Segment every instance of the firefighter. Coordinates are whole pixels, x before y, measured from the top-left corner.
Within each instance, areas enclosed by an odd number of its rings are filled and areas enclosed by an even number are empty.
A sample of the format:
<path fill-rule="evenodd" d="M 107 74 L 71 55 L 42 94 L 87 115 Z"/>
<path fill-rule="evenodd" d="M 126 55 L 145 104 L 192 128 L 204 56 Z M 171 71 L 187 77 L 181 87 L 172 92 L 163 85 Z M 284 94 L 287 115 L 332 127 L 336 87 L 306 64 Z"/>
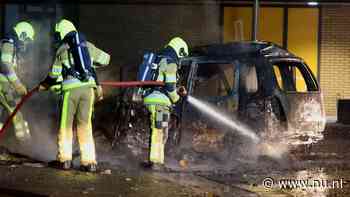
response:
<path fill-rule="evenodd" d="M 150 167 L 155 170 L 160 170 L 164 168 L 164 152 L 165 146 L 168 136 L 168 128 L 170 117 L 171 106 L 179 101 L 179 96 L 184 96 L 187 94 L 185 89 L 182 85 L 177 91 L 176 87 L 177 83 L 177 71 L 179 59 L 188 55 L 188 47 L 185 41 L 179 37 L 174 37 L 161 51 L 159 55 L 161 58 L 158 65 L 159 69 L 157 79 L 155 80 L 164 82 L 166 86 L 162 87 L 153 88 L 147 91 L 143 101 L 150 114 L 151 130 L 151 134 L 149 160 L 145 163 L 146 167 Z"/>
<path fill-rule="evenodd" d="M 49 163 L 54 167 L 66 170 L 71 169 L 72 153 L 73 129 L 73 122 L 75 117 L 77 125 L 77 136 L 81 155 L 80 168 L 82 171 L 95 172 L 97 169 L 97 164 L 95 152 L 95 145 L 92 132 L 92 124 L 91 120 L 95 98 L 98 100 L 102 99 L 102 88 L 99 86 L 94 66 L 101 65 L 108 65 L 110 61 L 110 55 L 97 48 L 91 43 L 85 40 L 80 32 L 78 32 L 72 22 L 63 19 L 56 24 L 55 31 L 56 36 L 60 42 L 60 44 L 56 52 L 56 57 L 53 65 L 46 79 L 40 84 L 40 90 L 46 90 L 52 87 L 61 86 L 63 96 L 63 100 L 61 105 L 60 122 L 58 136 L 58 151 L 57 160 Z"/>
<path fill-rule="evenodd" d="M 5 38 L 0 41 L 1 51 L 1 58 L 0 81 L 0 96 L 1 114 L 11 114 L 15 108 L 18 101 L 19 101 L 20 97 L 27 94 L 27 90 L 24 84 L 20 80 L 16 74 L 17 66 L 22 63 L 23 56 L 26 51 L 28 44 L 34 40 L 35 32 L 33 27 L 30 23 L 25 21 L 21 21 L 15 25 L 5 37 Z M 15 133 L 16 138 L 21 141 L 26 141 L 30 139 L 30 131 L 28 127 L 28 123 L 23 119 L 23 116 L 19 111 L 16 116 L 13 118 L 13 122 Z M 0 123 L 1 128 L 4 123 Z"/>

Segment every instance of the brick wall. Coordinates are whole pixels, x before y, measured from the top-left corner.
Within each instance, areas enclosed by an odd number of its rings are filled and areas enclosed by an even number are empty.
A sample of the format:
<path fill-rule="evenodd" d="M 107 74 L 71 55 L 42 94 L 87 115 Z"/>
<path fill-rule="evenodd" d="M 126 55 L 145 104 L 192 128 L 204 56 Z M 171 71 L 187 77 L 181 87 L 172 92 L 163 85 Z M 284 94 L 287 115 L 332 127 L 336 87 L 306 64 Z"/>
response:
<path fill-rule="evenodd" d="M 109 52 L 112 56 L 112 68 L 108 68 L 108 72 L 103 72 L 103 79 L 117 79 L 119 74 L 119 67 L 125 68 L 123 72 L 125 78 L 135 77 L 136 75 L 134 68 L 140 61 L 145 50 L 156 50 L 165 45 L 171 37 L 178 35 L 184 38 L 192 46 L 220 42 L 220 29 L 219 25 L 220 15 L 220 7 L 213 5 L 208 6 L 200 5 L 131 5 L 106 4 L 88 4 L 80 6 L 79 10 L 80 14 L 79 23 L 81 31 L 85 32 L 88 38 L 101 48 Z"/>
<path fill-rule="evenodd" d="M 324 93 L 327 116 L 336 116 L 336 101 L 340 98 L 350 98 L 350 11 L 349 13 L 350 7 L 326 7 L 321 9 L 321 29 L 320 72 L 320 81 L 321 87 Z"/>

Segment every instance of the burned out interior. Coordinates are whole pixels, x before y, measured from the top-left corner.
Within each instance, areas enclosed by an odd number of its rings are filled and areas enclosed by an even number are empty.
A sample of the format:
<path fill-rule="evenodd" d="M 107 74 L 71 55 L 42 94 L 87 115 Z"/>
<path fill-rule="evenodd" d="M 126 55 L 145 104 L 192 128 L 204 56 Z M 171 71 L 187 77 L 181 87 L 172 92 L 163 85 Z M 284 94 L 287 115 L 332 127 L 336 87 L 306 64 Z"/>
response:
<path fill-rule="evenodd" d="M 204 63 L 199 63 L 197 70 L 197 75 L 194 79 L 194 83 L 193 94 L 194 96 L 203 98 L 210 102 L 214 103 L 224 109 L 231 110 L 235 109 L 237 105 L 233 103 L 236 102 L 238 90 L 237 87 L 237 67 L 233 64 L 226 64 Z M 229 102 L 232 105 L 228 105 Z"/>

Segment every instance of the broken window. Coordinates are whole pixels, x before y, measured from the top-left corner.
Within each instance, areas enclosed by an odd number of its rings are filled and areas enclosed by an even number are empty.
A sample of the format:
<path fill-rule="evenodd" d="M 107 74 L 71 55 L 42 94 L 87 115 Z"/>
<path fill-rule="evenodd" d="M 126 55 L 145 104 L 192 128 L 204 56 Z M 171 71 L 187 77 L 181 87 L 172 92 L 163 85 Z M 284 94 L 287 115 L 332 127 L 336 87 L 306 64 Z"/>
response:
<path fill-rule="evenodd" d="M 280 89 L 286 91 L 299 92 L 304 93 L 302 92 L 317 91 L 318 87 L 316 81 L 314 77 L 305 65 L 299 62 L 291 62 L 285 61 L 287 62 L 278 62 L 274 64 L 273 69 L 277 85 Z"/>
<path fill-rule="evenodd" d="M 258 91 L 258 81 L 256 67 L 255 65 L 251 65 L 246 67 L 245 72 L 242 73 L 242 77 L 244 81 L 244 85 L 247 93 L 254 93 Z"/>
<path fill-rule="evenodd" d="M 282 77 L 278 66 L 276 65 L 273 66 L 273 67 L 275 75 L 275 76 L 277 83 L 278 87 L 282 90 L 283 90 Z"/>
<path fill-rule="evenodd" d="M 232 64 L 227 64 L 203 63 L 198 65 L 197 74 L 195 78 L 195 84 L 193 94 L 199 98 L 202 98 L 209 101 L 221 106 L 224 108 L 231 110 L 235 110 L 237 106 L 237 95 L 236 86 L 238 82 L 236 82 L 236 67 Z"/>

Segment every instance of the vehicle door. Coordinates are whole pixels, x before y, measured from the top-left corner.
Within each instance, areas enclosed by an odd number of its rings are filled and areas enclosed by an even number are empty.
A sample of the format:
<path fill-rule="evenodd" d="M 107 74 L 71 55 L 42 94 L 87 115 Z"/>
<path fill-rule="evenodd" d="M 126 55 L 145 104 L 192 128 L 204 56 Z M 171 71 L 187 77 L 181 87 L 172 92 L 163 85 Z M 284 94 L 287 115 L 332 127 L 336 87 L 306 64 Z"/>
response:
<path fill-rule="evenodd" d="M 286 100 L 286 112 L 288 123 L 288 128 L 293 130 L 300 134 L 310 135 L 318 135 L 319 132 L 324 130 L 325 124 L 325 117 L 322 94 L 315 78 L 308 66 L 303 61 L 294 61 L 279 60 L 273 62 L 273 68 L 278 90 L 279 88 L 281 100 Z"/>

